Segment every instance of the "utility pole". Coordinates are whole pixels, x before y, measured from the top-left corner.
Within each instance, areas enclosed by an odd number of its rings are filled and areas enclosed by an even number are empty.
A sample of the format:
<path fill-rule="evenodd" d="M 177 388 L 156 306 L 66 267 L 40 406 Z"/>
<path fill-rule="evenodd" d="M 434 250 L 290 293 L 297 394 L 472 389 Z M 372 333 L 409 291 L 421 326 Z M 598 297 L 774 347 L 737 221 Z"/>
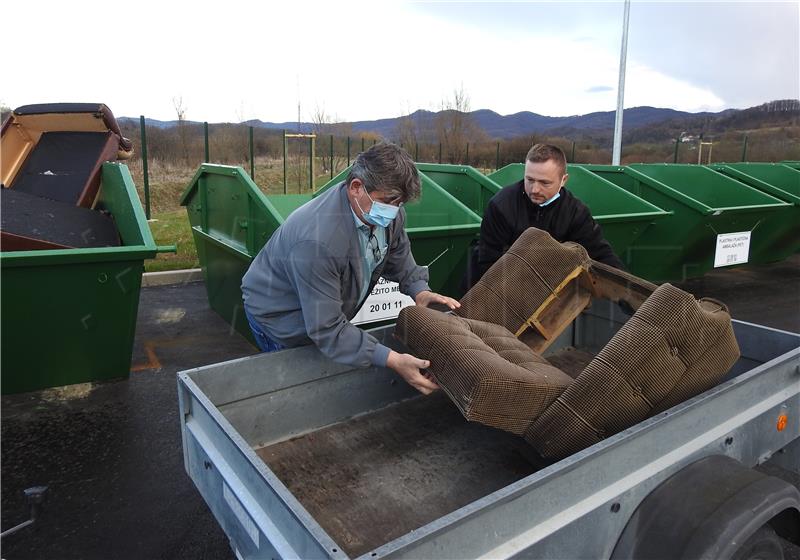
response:
<path fill-rule="evenodd" d="M 620 165 L 621 157 L 621 145 L 624 99 L 625 75 L 626 65 L 627 43 L 629 18 L 630 4 L 630 0 L 625 0 L 624 7 L 623 29 L 619 71 L 618 94 L 614 134 L 612 165 Z"/>

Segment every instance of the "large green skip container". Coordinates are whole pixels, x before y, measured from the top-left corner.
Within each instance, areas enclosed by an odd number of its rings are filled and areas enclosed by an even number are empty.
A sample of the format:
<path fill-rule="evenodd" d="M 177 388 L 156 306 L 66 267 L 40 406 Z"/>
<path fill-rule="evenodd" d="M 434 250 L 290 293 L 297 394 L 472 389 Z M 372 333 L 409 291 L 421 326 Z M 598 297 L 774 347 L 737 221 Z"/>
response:
<path fill-rule="evenodd" d="M 769 194 L 789 204 L 787 208 L 776 211 L 773 219 L 767 220 L 758 225 L 756 229 L 759 233 L 758 242 L 752 249 L 752 262 L 765 263 L 783 260 L 800 249 L 800 171 L 786 165 L 767 163 L 734 163 L 730 164 L 718 164 L 711 166 L 715 170 Z"/>
<path fill-rule="evenodd" d="M 502 187 L 490 178 L 482 174 L 472 167 L 463 165 L 423 163 L 417 163 L 416 168 L 457 199 L 479 217 L 483 216 L 489 201 Z"/>
<path fill-rule="evenodd" d="M 102 180 L 97 207 L 110 212 L 120 233 L 122 245 L 117 247 L 8 252 L 0 253 L 2 276 L 2 393 L 13 393 L 91 381 L 127 377 L 130 370 L 144 260 L 154 257 L 161 248 L 156 248 L 127 166 L 106 162 L 102 169 Z"/>
<path fill-rule="evenodd" d="M 194 240 L 204 277 L 210 307 L 246 338 L 254 343 L 243 309 L 241 286 L 242 278 L 260 249 L 291 212 L 312 198 L 310 194 L 265 195 L 241 167 L 205 164 L 198 169 L 181 198 L 181 205 L 186 207 Z"/>
<path fill-rule="evenodd" d="M 282 221 L 286 219 L 292 212 L 304 204 L 312 200 L 313 196 L 310 194 L 277 194 L 273 195 L 266 195 L 267 199 L 274 207 L 280 216 Z"/>
<path fill-rule="evenodd" d="M 467 264 L 469 246 L 479 236 L 481 217 L 420 170 L 421 189 L 422 193 L 420 199 L 405 205 L 407 219 L 405 228 L 411 243 L 412 253 L 417 264 L 429 267 L 430 286 L 433 291 L 453 297 L 460 297 L 460 286 Z M 350 168 L 344 170 L 321 188 L 317 194 L 345 180 Z"/>
<path fill-rule="evenodd" d="M 254 258 L 272 234 L 295 209 L 311 199 L 313 195 L 264 195 L 241 167 L 204 164 L 198 170 L 183 194 L 181 204 L 186 207 L 206 286 L 210 306 L 240 333 L 253 343 L 252 336 L 243 311 L 241 280 Z M 406 229 L 412 244 L 412 251 L 419 264 L 429 266 L 431 288 L 442 293 L 456 294 L 466 265 L 466 248 L 479 232 L 481 219 L 429 179 L 423 176 L 424 205 L 422 201 L 406 205 L 407 215 Z M 346 169 L 314 194 L 319 194 L 345 178 Z"/>
<path fill-rule="evenodd" d="M 596 175 L 614 183 L 631 193 L 671 213 L 646 230 L 624 254 L 620 256 L 634 274 L 652 281 L 678 281 L 702 275 L 713 268 L 719 234 L 751 231 L 760 222 L 771 217 L 778 209 L 786 207 L 786 203 L 741 183 L 727 178 L 704 166 L 677 164 L 636 164 L 626 167 L 603 165 L 580 165 Z"/>
<path fill-rule="evenodd" d="M 523 179 L 525 163 L 511 163 L 487 175 L 487 177 L 500 186 L 501 188 L 517 182 Z"/>
<path fill-rule="evenodd" d="M 588 207 L 594 219 L 601 225 L 605 239 L 609 242 L 617 255 L 624 259 L 629 247 L 655 222 L 669 215 L 669 213 L 620 187 L 578 166 L 568 165 L 567 169 L 569 176 L 566 188 Z M 488 176 L 502 180 L 504 186 L 515 183 L 523 179 L 525 166 L 521 163 L 514 163 L 504 167 Z"/>

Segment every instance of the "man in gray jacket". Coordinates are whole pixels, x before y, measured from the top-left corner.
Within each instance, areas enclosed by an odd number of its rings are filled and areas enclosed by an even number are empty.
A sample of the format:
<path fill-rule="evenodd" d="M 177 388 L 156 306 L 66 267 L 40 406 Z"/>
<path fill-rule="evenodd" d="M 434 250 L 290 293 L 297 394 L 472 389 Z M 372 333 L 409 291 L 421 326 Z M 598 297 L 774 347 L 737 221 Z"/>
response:
<path fill-rule="evenodd" d="M 410 251 L 410 242 L 404 230 L 405 216 L 404 203 L 420 196 L 420 180 L 412 159 L 404 150 L 392 144 L 380 143 L 358 155 L 346 180 L 297 209 L 276 231 L 254 260 L 243 279 L 242 288 L 245 312 L 256 340 L 263 352 L 314 343 L 323 354 L 336 361 L 362 367 L 373 365 L 392 368 L 408 383 L 426 395 L 439 387 L 422 371 L 430 365 L 428 361 L 390 350 L 369 334 L 350 323 L 380 277 L 399 283 L 401 292 L 412 297 L 417 305 L 440 303 L 454 309 L 460 306 L 456 300 L 429 291 L 427 270 L 417 265 Z"/>

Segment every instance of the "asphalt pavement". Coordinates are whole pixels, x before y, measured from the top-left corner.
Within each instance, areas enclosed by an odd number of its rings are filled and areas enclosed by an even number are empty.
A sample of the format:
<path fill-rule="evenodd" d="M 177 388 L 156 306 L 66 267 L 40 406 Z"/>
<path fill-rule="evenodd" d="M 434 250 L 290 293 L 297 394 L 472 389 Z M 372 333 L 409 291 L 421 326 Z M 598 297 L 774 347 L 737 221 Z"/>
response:
<path fill-rule="evenodd" d="M 124 559 L 139 560 L 162 559 L 234 559 L 228 541 L 184 470 L 178 413 L 176 372 L 186 369 L 253 354 L 257 351 L 209 308 L 204 283 L 193 283 L 142 289 L 132 364 L 130 379 L 98 384 L 85 384 L 2 397 L 2 530 L 28 519 L 29 513 L 22 491 L 41 484 L 49 487 L 42 514 L 36 524 L 1 540 L 3 559 Z"/>
<path fill-rule="evenodd" d="M 142 288 L 131 378 L 99 384 L 84 384 L 2 397 L 2 527 L 3 531 L 29 518 L 29 509 L 22 490 L 42 484 L 49 487 L 43 510 L 36 523 L 2 539 L 2 557 L 6 559 L 234 559 L 226 538 L 184 470 L 177 404 L 176 373 L 181 370 L 249 355 L 257 351 L 209 308 L 203 282 Z M 734 269 L 719 269 L 701 278 L 677 284 L 698 297 L 713 297 L 727 303 L 734 318 L 800 333 L 800 254 L 778 264 Z M 792 558 L 800 558 L 799 547 L 786 548 Z"/>

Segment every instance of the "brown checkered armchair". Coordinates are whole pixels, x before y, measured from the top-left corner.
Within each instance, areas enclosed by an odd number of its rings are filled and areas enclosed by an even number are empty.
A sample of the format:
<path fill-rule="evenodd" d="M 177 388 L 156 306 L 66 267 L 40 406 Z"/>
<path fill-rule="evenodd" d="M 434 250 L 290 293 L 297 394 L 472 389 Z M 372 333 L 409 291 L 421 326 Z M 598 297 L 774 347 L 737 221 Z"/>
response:
<path fill-rule="evenodd" d="M 546 232 L 530 228 L 463 298 L 457 315 L 414 306 L 401 310 L 395 333 L 417 356 L 428 360 L 439 384 L 467 419 L 522 435 L 543 457 L 562 458 L 716 385 L 740 355 L 726 306 L 712 299 L 699 299 L 669 284 L 657 286 L 590 260 L 581 245 L 555 242 Z M 636 312 L 574 380 L 540 355 L 595 297 L 627 303 Z"/>

